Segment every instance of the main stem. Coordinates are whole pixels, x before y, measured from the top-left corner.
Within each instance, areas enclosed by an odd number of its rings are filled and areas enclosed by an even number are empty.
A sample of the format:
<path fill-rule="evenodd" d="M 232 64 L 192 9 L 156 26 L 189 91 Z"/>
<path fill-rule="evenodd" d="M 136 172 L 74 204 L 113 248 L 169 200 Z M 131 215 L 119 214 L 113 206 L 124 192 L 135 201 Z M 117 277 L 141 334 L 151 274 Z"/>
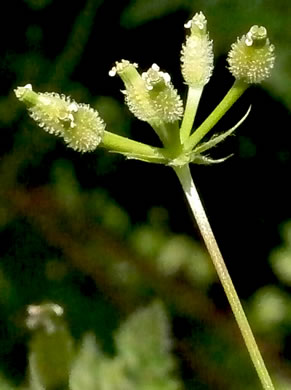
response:
<path fill-rule="evenodd" d="M 222 256 L 207 217 L 195 186 L 191 176 L 190 170 L 188 164 L 182 167 L 174 169 L 179 179 L 187 199 L 205 242 L 207 248 L 217 272 L 229 302 L 238 325 L 255 368 L 260 379 L 264 390 L 275 390 L 274 386 L 268 372 L 262 357 L 242 306 Z"/>

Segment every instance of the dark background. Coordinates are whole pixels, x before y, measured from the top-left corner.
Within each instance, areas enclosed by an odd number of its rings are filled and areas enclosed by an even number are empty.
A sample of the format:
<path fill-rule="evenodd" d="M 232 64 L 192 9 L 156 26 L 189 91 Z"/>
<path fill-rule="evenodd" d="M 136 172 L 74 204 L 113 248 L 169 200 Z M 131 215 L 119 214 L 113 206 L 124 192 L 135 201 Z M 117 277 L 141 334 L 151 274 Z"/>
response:
<path fill-rule="evenodd" d="M 159 297 L 165 304 L 170 314 L 175 353 L 185 387 L 199 389 L 226 389 L 259 388 L 223 292 L 209 264 L 206 280 L 195 275 L 195 265 L 189 266 L 187 255 L 174 272 L 159 264 L 160 255 L 171 240 L 181 236 L 203 252 L 200 235 L 189 211 L 178 182 L 170 168 L 125 159 L 101 150 L 88 154 L 79 154 L 66 148 L 63 142 L 38 129 L 13 94 L 13 88 L 31 83 L 36 91 L 53 91 L 70 95 L 77 101 L 88 103 L 97 108 L 107 124 L 107 130 L 155 145 L 159 143 L 150 127 L 133 118 L 123 103 L 121 80 L 107 76 L 115 61 L 123 58 L 138 63 L 142 72 L 154 63 L 170 73 L 174 84 L 184 98 L 186 91 L 180 72 L 180 53 L 185 34 L 183 24 L 196 12 L 201 10 L 205 13 L 216 56 L 214 73 L 202 96 L 196 120 L 197 125 L 203 121 L 232 85 L 233 79 L 227 69 L 226 56 L 231 44 L 253 24 L 265 25 L 276 48 L 277 62 L 271 79 L 262 85 L 251 87 L 215 128 L 217 132 L 231 128 L 252 105 L 251 113 L 234 135 L 212 152 L 212 157 L 222 157 L 233 154 L 226 162 L 212 166 L 192 166 L 192 173 L 238 293 L 245 303 L 268 366 L 282 389 L 291 387 L 290 347 L 291 303 L 289 278 L 291 259 L 288 224 L 291 217 L 290 195 L 291 142 L 290 125 L 291 89 L 290 84 L 290 5 L 285 1 L 188 1 L 184 0 L 136 1 L 91 0 L 78 2 L 50 0 L 11 0 L 1 12 L 0 111 L 1 134 L 0 191 L 0 367 L 6 377 L 19 384 L 23 382 L 27 363 L 27 341 L 30 337 L 23 324 L 25 305 L 51 300 L 65 307 L 67 320 L 74 337 L 79 340 L 84 332 L 92 329 L 105 352 L 112 353 L 112 333 L 129 313 Z M 289 260 L 280 265 L 281 251 Z M 239 366 L 233 356 L 241 356 Z M 179 258 L 182 249 L 179 245 L 176 249 Z M 266 316 L 260 308 L 269 307 Z"/>

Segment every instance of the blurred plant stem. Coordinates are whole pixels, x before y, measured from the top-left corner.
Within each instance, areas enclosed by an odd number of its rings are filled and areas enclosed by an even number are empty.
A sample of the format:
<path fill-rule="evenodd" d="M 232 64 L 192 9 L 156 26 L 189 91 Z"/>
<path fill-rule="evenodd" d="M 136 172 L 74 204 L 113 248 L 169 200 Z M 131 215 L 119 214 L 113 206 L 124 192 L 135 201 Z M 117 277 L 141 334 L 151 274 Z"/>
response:
<path fill-rule="evenodd" d="M 84 7 L 80 12 L 74 23 L 66 44 L 61 54 L 57 58 L 53 67 L 53 71 L 49 79 L 49 85 L 54 84 L 64 84 L 68 79 L 80 61 L 93 27 L 94 21 L 97 10 L 104 0 L 87 0 Z"/>
<path fill-rule="evenodd" d="M 174 168 L 181 184 L 186 197 L 198 225 L 206 246 L 223 287 L 238 325 L 255 368 L 265 390 L 275 390 L 274 386 L 268 372 L 257 344 L 238 296 L 217 243 L 198 193 L 191 176 L 189 165 L 185 165 L 179 168 Z"/>

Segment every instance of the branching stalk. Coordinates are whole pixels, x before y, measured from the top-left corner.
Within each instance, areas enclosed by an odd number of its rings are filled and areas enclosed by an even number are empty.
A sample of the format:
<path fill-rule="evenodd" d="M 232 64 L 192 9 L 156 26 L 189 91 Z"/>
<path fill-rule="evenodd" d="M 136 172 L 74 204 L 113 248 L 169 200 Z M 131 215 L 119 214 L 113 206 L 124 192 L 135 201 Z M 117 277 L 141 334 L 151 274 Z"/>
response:
<path fill-rule="evenodd" d="M 202 139 L 215 125 L 229 109 L 243 93 L 247 89 L 248 85 L 247 83 L 236 80 L 233 85 L 223 99 L 214 110 L 206 119 L 195 131 L 185 142 L 185 150 L 192 150 Z"/>
<path fill-rule="evenodd" d="M 121 153 L 125 155 L 129 158 L 135 158 L 146 161 L 156 163 L 161 163 L 166 164 L 169 160 L 170 156 L 169 156 L 167 151 L 163 148 L 155 147 L 130 139 L 104 130 L 104 135 L 100 146 L 116 153 Z"/>
<path fill-rule="evenodd" d="M 189 86 L 185 110 L 181 127 L 180 131 L 180 135 L 181 143 L 185 143 L 184 142 L 190 135 L 193 125 L 198 107 L 199 102 L 203 91 L 203 86 L 193 87 Z"/>
<path fill-rule="evenodd" d="M 181 184 L 191 209 L 199 227 L 207 248 L 217 272 L 227 297 L 243 338 L 255 368 L 260 379 L 264 390 L 275 390 L 274 386 L 268 372 L 262 357 L 242 306 L 222 256 L 207 217 L 195 186 L 191 176 L 190 170 L 188 165 L 178 168 L 174 168 Z"/>

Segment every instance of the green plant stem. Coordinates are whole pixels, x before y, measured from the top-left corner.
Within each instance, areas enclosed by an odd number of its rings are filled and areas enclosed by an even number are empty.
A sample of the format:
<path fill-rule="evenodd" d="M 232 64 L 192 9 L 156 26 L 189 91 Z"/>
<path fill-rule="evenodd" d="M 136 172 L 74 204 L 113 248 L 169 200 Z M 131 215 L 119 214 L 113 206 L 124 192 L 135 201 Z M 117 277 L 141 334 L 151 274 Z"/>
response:
<path fill-rule="evenodd" d="M 166 150 L 166 149 L 155 147 L 136 141 L 130 139 L 107 131 L 105 131 L 100 146 L 107 149 L 111 152 L 120 153 L 130 158 L 135 158 L 149 162 L 167 164 L 170 158 Z"/>
<path fill-rule="evenodd" d="M 223 99 L 214 110 L 206 119 L 195 131 L 185 142 L 184 147 L 186 151 L 192 150 L 201 140 L 214 126 L 228 110 L 244 92 L 247 89 L 248 85 L 247 83 L 236 80 L 233 85 Z"/>
<path fill-rule="evenodd" d="M 180 135 L 181 143 L 184 143 L 190 135 L 192 129 L 196 114 L 198 106 L 201 96 L 203 90 L 203 86 L 201 87 L 196 87 L 196 88 L 189 86 L 188 91 L 186 105 L 182 123 L 180 131 Z"/>
<path fill-rule="evenodd" d="M 268 372 L 256 342 L 244 311 L 222 256 L 202 204 L 199 196 L 191 176 L 190 170 L 188 165 L 184 165 L 183 167 L 175 168 L 174 169 L 178 177 L 194 216 L 196 220 L 206 245 L 223 287 L 238 325 L 253 363 L 262 384 L 264 390 L 275 390 L 274 386 Z"/>
<path fill-rule="evenodd" d="M 92 33 L 92 28 L 94 24 L 96 12 L 98 8 L 102 3 L 102 0 L 86 0 L 84 7 L 80 12 L 74 23 L 66 44 L 61 54 L 56 59 L 55 63 L 52 67 L 52 73 L 50 78 L 47 83 L 50 87 L 55 83 L 60 89 L 60 85 L 66 83 L 75 68 L 81 60 L 82 56 L 91 33 Z"/>

